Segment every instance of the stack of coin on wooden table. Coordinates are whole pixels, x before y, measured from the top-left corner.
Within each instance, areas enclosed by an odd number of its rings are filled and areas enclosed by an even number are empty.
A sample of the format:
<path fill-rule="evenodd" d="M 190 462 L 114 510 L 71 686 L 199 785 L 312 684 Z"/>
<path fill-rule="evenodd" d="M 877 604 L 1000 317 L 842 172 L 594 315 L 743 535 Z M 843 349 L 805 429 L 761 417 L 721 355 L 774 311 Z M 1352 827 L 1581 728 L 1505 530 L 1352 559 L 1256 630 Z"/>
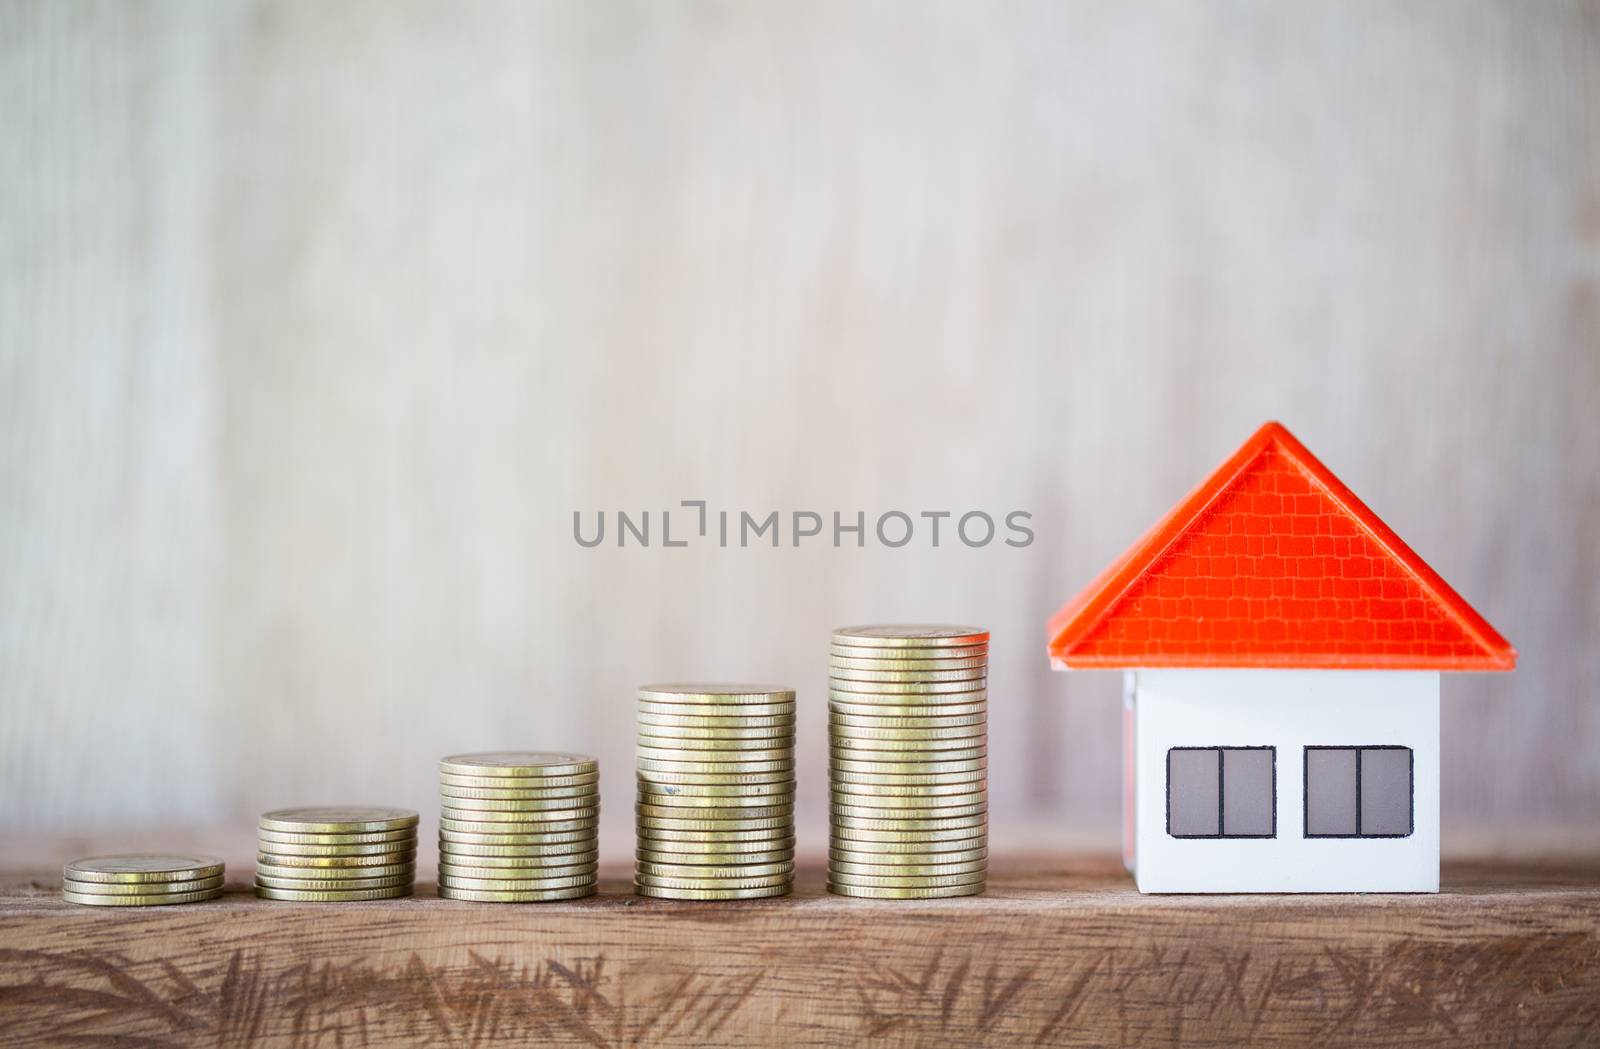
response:
<path fill-rule="evenodd" d="M 215 899 L 223 894 L 224 866 L 222 861 L 208 857 L 162 854 L 121 854 L 85 858 L 66 864 L 63 869 L 63 898 L 69 902 L 97 906 L 147 906 L 180 904 Z"/>
<path fill-rule="evenodd" d="M 640 895 L 681 900 L 725 900 L 783 896 L 793 888 L 793 840 L 795 692 L 779 686 L 735 684 L 654 684 L 638 691 L 636 892 Z"/>
<path fill-rule="evenodd" d="M 571 899 L 596 893 L 599 796 L 597 759 L 582 754 L 507 751 L 453 755 L 439 763 L 441 801 L 439 895 L 448 899 L 521 903 Z"/>
<path fill-rule="evenodd" d="M 268 811 L 259 818 L 256 893 L 261 898 L 307 902 L 343 902 L 397 898 L 413 894 L 419 816 L 415 811 L 396 808 L 356 806 L 315 806 Z"/>
<path fill-rule="evenodd" d="M 843 895 L 884 899 L 918 899 L 972 895 L 984 891 L 987 859 L 986 728 L 988 632 L 960 626 L 881 625 L 843 628 L 832 632 L 829 663 L 830 813 L 829 891 Z"/>

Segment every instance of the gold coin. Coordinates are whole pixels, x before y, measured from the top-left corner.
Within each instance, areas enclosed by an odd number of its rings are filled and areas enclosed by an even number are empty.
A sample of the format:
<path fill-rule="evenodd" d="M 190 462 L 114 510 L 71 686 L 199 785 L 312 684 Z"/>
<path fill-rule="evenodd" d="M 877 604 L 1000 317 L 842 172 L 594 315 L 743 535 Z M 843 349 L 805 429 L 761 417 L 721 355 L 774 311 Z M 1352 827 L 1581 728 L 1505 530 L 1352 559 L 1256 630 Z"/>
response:
<path fill-rule="evenodd" d="M 833 672 L 847 670 L 872 671 L 931 672 L 946 671 L 979 671 L 987 669 L 988 661 L 986 656 L 977 657 L 934 659 L 876 658 L 867 659 L 834 655 L 829 660 L 830 676 L 835 676 Z M 928 683 L 919 677 L 913 677 L 893 683 L 919 686 Z M 963 682 L 970 679 L 957 679 Z"/>
<path fill-rule="evenodd" d="M 974 789 L 974 785 L 986 784 L 987 769 L 980 769 L 961 772 L 937 774 L 890 774 L 849 772 L 837 769 L 829 769 L 829 782 L 834 788 L 846 793 L 858 793 L 863 789 L 884 788 L 889 793 L 909 793 L 912 788 L 927 786 Z"/>
<path fill-rule="evenodd" d="M 413 835 L 404 839 L 377 843 L 345 845 L 312 845 L 280 841 L 263 838 L 258 841 L 258 848 L 274 855 L 289 856 L 330 857 L 390 856 L 415 852 L 417 838 Z"/>
<path fill-rule="evenodd" d="M 260 898 L 285 901 L 310 902 L 355 902 L 410 897 L 414 891 L 411 883 L 387 888 L 340 890 L 310 890 L 282 889 L 261 885 L 255 886 L 255 894 Z"/>
<path fill-rule="evenodd" d="M 255 869 L 258 879 L 262 876 L 277 878 L 309 880 L 337 880 L 400 877 L 409 879 L 415 875 L 415 862 L 410 862 L 381 866 L 354 868 L 313 868 L 258 862 Z"/>
<path fill-rule="evenodd" d="M 440 787 L 506 789 L 521 790 L 525 789 L 556 790 L 590 785 L 598 782 L 598 772 L 579 774 L 547 776 L 488 776 L 455 774 L 440 772 L 439 779 Z"/>
<path fill-rule="evenodd" d="M 663 830 L 684 831 L 716 831 L 720 833 L 735 833 L 749 831 L 782 829 L 787 832 L 793 825 L 792 814 L 766 818 L 732 819 L 674 818 L 640 814 L 637 818 L 640 836 L 645 836 L 647 831 Z"/>
<path fill-rule="evenodd" d="M 414 840 L 417 834 L 415 826 L 398 830 L 358 833 L 305 833 L 258 830 L 258 841 L 282 844 L 341 848 L 355 846 L 380 845 Z"/>
<path fill-rule="evenodd" d="M 989 632 L 980 628 L 945 624 L 872 624 L 837 628 L 831 633 L 832 642 L 858 646 L 891 648 L 908 647 L 942 647 L 985 644 L 989 642 Z"/>
<path fill-rule="evenodd" d="M 987 824 L 974 827 L 961 827 L 948 830 L 875 830 L 836 826 L 830 826 L 830 845 L 835 848 L 854 848 L 858 843 L 875 844 L 891 844 L 899 848 L 931 851 L 939 847 L 962 848 L 974 848 L 987 847 Z"/>
<path fill-rule="evenodd" d="M 440 774 L 480 777 L 526 777 L 571 776 L 594 774 L 598 772 L 598 760 L 588 755 L 556 752 L 514 751 L 497 751 L 454 755 L 443 758 L 439 763 Z"/>
<path fill-rule="evenodd" d="M 281 866 L 343 868 L 390 865 L 414 861 L 416 850 L 414 844 L 409 848 L 371 854 L 327 856 L 258 851 L 257 861 Z"/>
<path fill-rule="evenodd" d="M 597 882 L 561 889 L 530 891 L 479 891 L 440 885 L 437 890 L 441 898 L 464 901 L 502 903 L 533 903 L 575 899 L 594 895 L 597 890 Z"/>
<path fill-rule="evenodd" d="M 978 737 L 976 746 L 972 739 L 937 740 L 853 740 L 848 737 L 833 736 L 830 740 L 830 757 L 864 761 L 925 760 L 939 760 L 958 761 L 986 758 L 987 752 L 982 737 Z"/>
<path fill-rule="evenodd" d="M 777 797 L 793 798 L 796 782 L 792 779 L 778 782 L 730 785 L 658 783 L 647 780 L 641 776 L 638 785 L 638 793 L 656 795 L 674 798 L 702 798 L 708 800 L 719 799 L 725 804 L 727 799 Z"/>
<path fill-rule="evenodd" d="M 440 848 L 439 861 L 441 865 L 479 869 L 487 868 L 526 869 L 536 870 L 593 863 L 597 862 L 598 854 L 596 849 L 560 854 L 522 855 L 469 854 Z"/>
<path fill-rule="evenodd" d="M 921 846 L 914 847 L 914 851 L 906 851 L 909 847 L 902 843 L 836 841 L 832 843 L 829 852 L 829 859 L 870 865 L 918 864 L 935 865 L 986 860 L 989 851 L 986 847 L 968 848 L 957 848 L 944 852 Z M 933 843 L 958 845 L 961 843 Z"/>
<path fill-rule="evenodd" d="M 830 813 L 830 823 L 837 828 L 853 830 L 936 832 L 965 828 L 983 827 L 987 825 L 987 814 L 982 811 L 965 815 L 945 817 L 911 818 L 864 816 L 845 813 Z"/>
<path fill-rule="evenodd" d="M 671 738 L 640 735 L 637 744 L 637 755 L 658 760 L 723 760 L 738 761 L 781 760 L 792 756 L 792 735 L 749 739 L 727 738 L 707 740 L 687 738 Z M 712 758 L 707 753 L 726 755 L 726 758 Z"/>
<path fill-rule="evenodd" d="M 571 856 L 593 856 L 598 839 L 594 832 L 575 841 L 560 841 L 548 844 L 485 844 L 472 841 L 447 841 L 443 838 L 438 839 L 438 857 L 458 856 L 482 867 L 494 867 L 484 860 L 506 860 L 508 867 L 516 867 L 518 860 L 556 860 Z"/>
<path fill-rule="evenodd" d="M 636 796 L 635 815 L 689 818 L 751 819 L 791 815 L 794 807 L 792 798 L 757 798 L 742 802 L 738 799 L 676 797 L 641 793 Z"/>
<path fill-rule="evenodd" d="M 795 690 L 783 686 L 752 684 L 682 684 L 647 684 L 638 690 L 638 699 L 643 702 L 662 704 L 687 703 L 694 705 L 740 705 L 748 703 L 765 705 L 795 701 Z"/>
<path fill-rule="evenodd" d="M 856 725 L 842 725 L 830 723 L 831 741 L 836 745 L 850 745 L 852 741 L 888 742 L 896 745 L 950 741 L 955 746 L 971 746 L 976 745 L 965 741 L 986 737 L 986 722 L 973 725 L 956 725 L 948 727 L 899 728 L 875 728 Z"/>
<path fill-rule="evenodd" d="M 220 888 L 188 892 L 171 892 L 142 895 L 124 895 L 97 893 L 82 893 L 64 889 L 61 896 L 68 902 L 97 906 L 153 906 L 182 904 L 217 899 L 223 895 L 224 889 Z"/>
<path fill-rule="evenodd" d="M 722 729 L 668 729 L 657 726 L 639 726 L 636 739 L 637 746 L 655 749 L 677 749 L 693 751 L 698 754 L 707 751 L 722 751 L 733 752 L 792 748 L 794 739 L 793 726 L 783 729 L 730 730 Z"/>
<path fill-rule="evenodd" d="M 746 877 L 719 877 L 715 879 L 653 875 L 635 872 L 635 885 L 655 888 L 686 889 L 696 890 L 710 888 L 744 889 L 773 887 L 792 883 L 792 875 L 787 873 Z"/>
<path fill-rule="evenodd" d="M 979 702 L 987 699 L 987 684 L 985 680 L 973 681 L 933 682 L 913 683 L 837 680 L 830 678 L 828 685 L 828 696 L 849 702 L 900 703 L 916 703 L 926 705 Z"/>
<path fill-rule="evenodd" d="M 593 821 L 577 821 L 575 825 L 557 829 L 546 828 L 528 832 L 483 831 L 477 823 L 452 826 L 440 825 L 439 840 L 454 845 L 465 844 L 519 849 L 531 846 L 550 846 L 594 841 L 598 830 Z"/>
<path fill-rule="evenodd" d="M 691 767 L 699 767 L 706 771 L 740 772 L 749 771 L 764 771 L 784 767 L 780 765 L 759 766 L 752 763 L 785 762 L 792 768 L 794 750 L 792 741 L 780 747 L 770 747 L 763 749 L 726 750 L 656 747 L 642 740 L 635 745 L 639 768 L 644 766 L 644 762 L 674 762 L 681 771 Z M 720 768 L 704 768 L 712 765 Z"/>
<path fill-rule="evenodd" d="M 940 888 L 985 881 L 985 875 L 982 871 L 947 875 L 905 876 L 893 876 L 845 873 L 831 868 L 828 875 L 829 883 L 835 885 L 876 888 Z"/>
<path fill-rule="evenodd" d="M 598 806 L 598 793 L 592 793 L 587 795 L 526 799 L 476 798 L 448 796 L 441 797 L 441 805 L 457 813 L 497 812 L 502 813 L 539 813 L 551 811 L 568 811 Z"/>
<path fill-rule="evenodd" d="M 787 842 L 792 846 L 794 841 L 792 821 L 775 821 L 777 826 L 740 831 L 649 827 L 640 826 L 637 831 L 641 842 L 648 841 L 654 848 L 664 848 L 669 844 L 694 844 L 698 845 L 737 844 Z"/>
<path fill-rule="evenodd" d="M 462 786 L 451 784 L 440 784 L 440 794 L 441 798 L 485 800 L 503 800 L 520 801 L 583 798 L 595 797 L 599 791 L 597 781 L 577 786 L 545 788 L 481 787 Z"/>
<path fill-rule="evenodd" d="M 830 791 L 841 800 L 846 796 L 852 797 L 941 799 L 957 797 L 968 794 L 982 794 L 987 790 L 983 780 L 960 782 L 939 782 L 928 784 L 905 785 L 863 784 L 830 778 Z"/>
<path fill-rule="evenodd" d="M 988 645 L 956 646 L 942 648 L 909 646 L 893 649 L 854 645 L 830 644 L 828 653 L 830 662 L 836 659 L 861 659 L 872 660 L 887 659 L 944 660 L 987 659 L 990 653 Z"/>
<path fill-rule="evenodd" d="M 829 723 L 846 731 L 857 728 L 868 729 L 897 729 L 906 730 L 987 726 L 987 712 L 983 711 L 967 714 L 958 714 L 927 716 L 910 716 L 897 713 L 878 715 L 858 715 L 848 714 L 830 709 Z"/>
<path fill-rule="evenodd" d="M 794 746 L 780 749 L 783 758 L 745 758 L 741 755 L 721 755 L 717 753 L 698 753 L 689 757 L 676 750 L 667 750 L 667 758 L 657 758 L 651 753 L 643 753 L 634 760 L 634 768 L 641 772 L 706 772 L 715 776 L 743 776 L 752 772 L 793 772 L 795 767 Z M 654 751 L 653 747 L 637 749 Z"/>
<path fill-rule="evenodd" d="M 182 854 L 115 854 L 83 858 L 70 862 L 63 867 L 63 878 L 81 882 L 131 883 L 146 882 L 188 882 L 223 875 L 224 863 L 214 858 Z"/>
<path fill-rule="evenodd" d="M 656 786 L 731 787 L 765 785 L 793 784 L 795 780 L 794 771 L 790 769 L 776 772 L 719 774 L 713 773 L 675 773 L 641 770 L 636 772 L 637 783 Z"/>
<path fill-rule="evenodd" d="M 641 759 L 634 766 L 635 776 L 676 776 L 695 784 L 736 784 L 741 776 L 774 777 L 781 779 L 794 779 L 795 769 L 794 757 L 781 761 L 648 761 Z M 751 782 L 764 782 L 758 779 Z"/>
<path fill-rule="evenodd" d="M 476 891 L 517 892 L 561 890 L 595 885 L 597 881 L 595 874 L 532 879 L 512 879 L 456 877 L 441 872 L 438 884 L 443 887 Z"/>
<path fill-rule="evenodd" d="M 729 717 L 737 720 L 750 717 L 795 716 L 797 703 L 791 701 L 761 704 L 757 703 L 740 704 L 733 708 L 725 704 L 660 703 L 640 701 L 636 707 L 640 715 L 667 715 L 677 717 Z"/>
<path fill-rule="evenodd" d="M 983 894 L 987 885 L 983 880 L 971 883 L 943 887 L 921 888 L 902 888 L 857 886 L 830 882 L 827 887 L 829 892 L 833 894 L 861 898 L 892 900 L 912 900 L 956 897 Z"/>
<path fill-rule="evenodd" d="M 895 810 L 928 809 L 946 810 L 952 808 L 983 804 L 987 801 L 986 787 L 980 784 L 958 784 L 968 789 L 959 794 L 933 795 L 909 795 L 876 793 L 852 794 L 830 788 L 830 803 L 841 806 L 856 806 Z"/>
<path fill-rule="evenodd" d="M 264 843 L 256 845 L 256 860 L 281 867 L 320 867 L 341 868 L 364 867 L 385 867 L 396 864 L 408 864 L 416 858 L 416 844 L 413 840 L 405 849 L 390 849 L 386 852 L 364 852 L 358 856 L 303 856 L 297 852 L 266 852 L 267 846 L 277 849 L 283 848 L 282 844 Z"/>
<path fill-rule="evenodd" d="M 829 703 L 830 716 L 837 714 L 855 717 L 894 718 L 921 717 L 960 717 L 972 715 L 986 715 L 988 708 L 986 702 L 940 705 L 856 703 L 834 700 Z"/>
<path fill-rule="evenodd" d="M 597 817 L 599 810 L 596 804 L 581 804 L 549 809 L 521 809 L 513 811 L 500 811 L 463 808 L 441 804 L 441 818 L 461 822 L 473 822 L 490 824 L 509 823 L 534 823 L 591 820 Z"/>
<path fill-rule="evenodd" d="M 263 874 L 258 871 L 254 884 L 280 889 L 293 889 L 313 891 L 379 889 L 411 884 L 415 878 L 413 874 L 366 878 L 328 878 L 322 879 L 288 878 L 270 874 Z"/>
<path fill-rule="evenodd" d="M 636 851 L 636 860 L 642 863 L 661 864 L 680 864 L 692 866 L 736 866 L 747 863 L 756 864 L 790 861 L 795 857 L 793 848 L 734 854 L 696 852 L 690 853 L 667 852 L 641 848 Z"/>
<path fill-rule="evenodd" d="M 648 792 L 641 788 L 636 795 L 636 813 L 641 805 L 654 809 L 671 810 L 663 813 L 645 812 L 650 815 L 683 815 L 688 814 L 707 816 L 717 813 L 740 813 L 750 816 L 780 815 L 793 811 L 793 792 L 775 796 L 753 797 L 704 797 L 688 795 L 665 795 Z M 681 810 L 698 810 L 690 814 Z"/>
<path fill-rule="evenodd" d="M 914 863 L 868 864 L 830 858 L 829 867 L 830 875 L 837 874 L 852 876 L 881 876 L 918 878 L 937 877 L 958 877 L 962 875 L 981 874 L 986 870 L 986 859 L 964 862 L 937 864 Z"/>
<path fill-rule="evenodd" d="M 650 838 L 639 842 L 638 848 L 673 853 L 741 856 L 753 853 L 788 850 L 794 850 L 795 838 L 793 833 L 776 837 L 753 840 L 680 840 Z"/>
<path fill-rule="evenodd" d="M 312 806 L 268 811 L 261 816 L 258 827 L 263 830 L 305 833 L 358 833 L 404 829 L 416 827 L 420 818 L 414 810 L 369 806 Z"/>
<path fill-rule="evenodd" d="M 786 882 L 766 887 L 745 889 L 721 888 L 688 888 L 676 889 L 657 886 L 635 884 L 636 895 L 661 899 L 688 901 L 746 900 L 787 896 L 792 890 L 792 882 Z"/>
<path fill-rule="evenodd" d="M 796 719 L 794 713 L 771 715 L 738 715 L 716 714 L 709 715 L 676 713 L 656 714 L 640 711 L 636 717 L 636 724 L 667 729 L 695 728 L 704 729 L 721 729 L 736 732 L 757 731 L 765 729 L 777 729 L 781 731 L 792 731 Z"/>
<path fill-rule="evenodd" d="M 982 803 L 942 807 L 900 808 L 830 803 L 830 818 L 850 818 L 874 820 L 891 820 L 900 822 L 954 819 L 987 814 L 987 802 Z"/>
<path fill-rule="evenodd" d="M 795 863 L 790 859 L 771 863 L 744 863 L 724 865 L 692 865 L 677 863 L 656 863 L 640 860 L 636 861 L 636 874 L 679 882 L 691 879 L 717 881 L 725 879 L 737 879 L 742 881 L 792 875 Z"/>
<path fill-rule="evenodd" d="M 987 678 L 987 668 L 927 669 L 871 669 L 831 665 L 829 671 L 830 682 L 837 682 L 848 688 L 847 682 L 860 682 L 890 684 L 896 683 L 913 685 L 927 683 L 985 682 Z M 983 687 L 975 684 L 973 688 Z"/>
<path fill-rule="evenodd" d="M 904 776 L 941 776 L 961 773 L 986 772 L 987 760 L 985 756 L 969 759 L 947 760 L 942 757 L 934 759 L 903 758 L 899 759 L 847 758 L 831 755 L 829 768 L 831 773 L 849 772 L 859 775 Z"/>
<path fill-rule="evenodd" d="M 592 815 L 580 818 L 532 822 L 502 823 L 440 816 L 440 831 L 442 836 L 449 831 L 452 840 L 474 840 L 470 838 L 455 838 L 456 834 L 489 835 L 503 843 L 510 844 L 523 837 L 533 840 L 550 840 L 550 835 L 562 832 L 582 832 L 591 833 L 596 824 L 595 817 Z"/>
<path fill-rule="evenodd" d="M 535 868 L 487 868 L 440 863 L 439 879 L 447 884 L 474 887 L 473 882 L 499 882 L 498 888 L 506 889 L 553 888 L 565 887 L 596 877 L 597 865 L 594 861 L 557 867 Z M 542 884 L 564 879 L 570 885 Z"/>
<path fill-rule="evenodd" d="M 853 692 L 831 687 L 827 693 L 827 703 L 830 709 L 842 704 L 873 705 L 882 716 L 900 716 L 899 707 L 978 707 L 980 711 L 989 709 L 989 692 Z M 933 713 L 942 713 L 935 709 Z"/>
<path fill-rule="evenodd" d="M 766 749 L 791 746 L 794 736 L 794 725 L 777 728 L 734 729 L 686 727 L 682 728 L 648 725 L 639 725 L 636 730 L 639 745 L 657 748 L 674 748 L 686 746 L 690 749 Z"/>
<path fill-rule="evenodd" d="M 153 896 L 165 893 L 177 893 L 200 892 L 221 888 L 224 881 L 222 874 L 168 883 L 142 882 L 94 882 L 64 878 L 63 889 L 79 895 L 106 895 Z"/>

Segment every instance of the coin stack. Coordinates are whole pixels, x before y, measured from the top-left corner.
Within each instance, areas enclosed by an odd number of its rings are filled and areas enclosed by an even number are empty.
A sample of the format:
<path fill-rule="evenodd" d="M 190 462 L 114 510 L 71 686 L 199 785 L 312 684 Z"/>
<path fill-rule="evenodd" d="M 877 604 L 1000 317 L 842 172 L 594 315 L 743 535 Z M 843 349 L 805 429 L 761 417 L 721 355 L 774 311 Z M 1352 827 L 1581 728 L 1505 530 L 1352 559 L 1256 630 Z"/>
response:
<path fill-rule="evenodd" d="M 63 869 L 63 898 L 69 902 L 98 906 L 146 906 L 179 904 L 215 899 L 223 894 L 224 865 L 220 860 L 204 857 L 158 854 L 124 854 L 85 858 L 66 864 Z"/>
<path fill-rule="evenodd" d="M 988 632 L 963 626 L 882 625 L 843 628 L 833 632 L 830 650 L 829 719 L 830 751 L 830 852 L 828 889 L 835 894 L 884 899 L 920 899 L 978 894 L 985 888 L 987 854 L 986 719 Z"/>
<path fill-rule="evenodd" d="M 256 893 L 261 898 L 310 902 L 341 902 L 407 897 L 413 893 L 418 817 L 415 811 L 395 808 L 352 806 L 320 806 L 275 810 L 263 814 L 259 820 Z"/>
<path fill-rule="evenodd" d="M 511 751 L 454 755 L 440 761 L 439 895 L 445 898 L 486 902 L 539 902 L 594 895 L 597 886 L 598 764 L 595 758 L 577 754 Z"/>
<path fill-rule="evenodd" d="M 790 689 L 770 685 L 660 684 L 643 686 L 638 693 L 637 821 L 636 890 L 639 895 L 684 900 L 723 900 L 783 896 L 791 891 L 793 875 L 793 834 L 795 692 Z"/>

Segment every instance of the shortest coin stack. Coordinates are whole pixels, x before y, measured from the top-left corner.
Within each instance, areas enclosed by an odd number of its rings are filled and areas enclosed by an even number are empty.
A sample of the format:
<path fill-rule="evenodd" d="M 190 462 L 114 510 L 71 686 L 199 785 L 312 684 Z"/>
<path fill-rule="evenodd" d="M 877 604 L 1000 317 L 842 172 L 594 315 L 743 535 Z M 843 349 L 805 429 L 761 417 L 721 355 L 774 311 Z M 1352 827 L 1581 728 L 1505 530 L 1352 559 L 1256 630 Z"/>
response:
<path fill-rule="evenodd" d="M 324 806 L 268 811 L 259 821 L 256 894 L 262 898 L 308 902 L 346 902 L 411 896 L 414 884 L 418 815 L 415 811 L 388 807 Z"/>
<path fill-rule="evenodd" d="M 63 867 L 63 898 L 69 902 L 97 906 L 147 906 L 181 904 L 219 898 L 223 892 L 224 864 L 219 860 L 199 856 L 155 854 L 124 854 L 86 858 L 71 862 Z"/>
<path fill-rule="evenodd" d="M 454 755 L 440 761 L 439 896 L 449 899 L 520 903 L 573 899 L 594 894 L 597 886 L 598 764 L 595 758 L 577 754 L 513 751 Z"/>

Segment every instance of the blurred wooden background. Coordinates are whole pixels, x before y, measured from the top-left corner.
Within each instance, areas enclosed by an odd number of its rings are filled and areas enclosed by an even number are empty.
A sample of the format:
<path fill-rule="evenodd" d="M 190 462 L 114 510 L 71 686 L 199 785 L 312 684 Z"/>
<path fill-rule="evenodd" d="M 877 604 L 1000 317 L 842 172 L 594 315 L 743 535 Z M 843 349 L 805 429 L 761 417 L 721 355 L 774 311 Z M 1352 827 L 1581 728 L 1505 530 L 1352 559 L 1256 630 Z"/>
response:
<path fill-rule="evenodd" d="M 1550 3 L 881 4 L 0 2 L 0 830 L 227 823 L 245 835 L 260 808 L 316 800 L 407 802 L 432 810 L 433 760 L 450 750 L 518 745 L 585 749 L 603 756 L 608 823 L 626 829 L 631 801 L 632 689 L 645 679 L 778 678 L 802 689 L 803 820 L 824 818 L 826 630 L 886 618 L 974 621 L 994 630 L 991 780 L 996 820 L 1111 829 L 1117 816 L 1117 678 L 1047 672 L 1042 628 L 1048 615 L 1267 417 L 1281 418 L 1522 650 L 1517 673 L 1445 680 L 1445 835 L 1542 826 L 1600 841 L 1600 6 Z M 572 511 L 658 510 L 695 497 L 738 510 L 1031 510 L 1038 541 L 1030 548 L 580 550 L 571 538 Z"/>

